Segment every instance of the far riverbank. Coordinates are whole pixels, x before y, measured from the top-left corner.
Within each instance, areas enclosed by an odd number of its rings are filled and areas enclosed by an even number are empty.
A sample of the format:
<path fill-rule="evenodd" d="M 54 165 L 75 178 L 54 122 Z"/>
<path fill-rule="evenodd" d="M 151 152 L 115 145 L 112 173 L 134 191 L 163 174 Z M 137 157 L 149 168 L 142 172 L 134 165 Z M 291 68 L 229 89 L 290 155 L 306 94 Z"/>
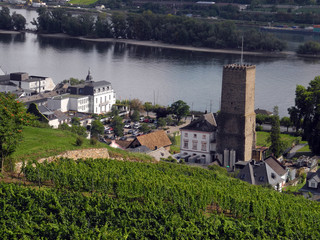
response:
<path fill-rule="evenodd" d="M 69 38 L 78 39 L 83 41 L 96 42 L 103 42 L 124 43 L 134 45 L 144 46 L 151 47 L 156 47 L 181 50 L 201 52 L 216 53 L 220 53 L 237 55 L 237 54 L 241 55 L 241 50 L 227 49 L 215 49 L 199 47 L 188 46 L 169 44 L 164 43 L 156 41 L 144 41 L 128 39 L 101 38 L 76 37 L 73 37 L 66 34 L 59 33 L 55 34 L 38 34 L 43 37 L 58 38 Z M 292 51 L 272 52 L 258 52 L 244 51 L 243 54 L 246 55 L 256 56 L 271 57 L 286 57 L 290 56 L 291 57 L 296 55 L 296 53 Z"/>

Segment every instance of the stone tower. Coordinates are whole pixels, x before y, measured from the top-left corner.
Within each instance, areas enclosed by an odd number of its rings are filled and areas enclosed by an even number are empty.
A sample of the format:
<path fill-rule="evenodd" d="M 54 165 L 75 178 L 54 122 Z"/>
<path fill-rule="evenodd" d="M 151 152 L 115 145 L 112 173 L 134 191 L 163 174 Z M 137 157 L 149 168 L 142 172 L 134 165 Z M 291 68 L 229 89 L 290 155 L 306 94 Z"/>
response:
<path fill-rule="evenodd" d="M 233 166 L 236 161 L 249 161 L 252 157 L 252 149 L 255 148 L 256 140 L 254 103 L 255 95 L 255 65 L 244 65 L 230 64 L 223 67 L 222 91 L 221 102 L 221 110 L 218 116 L 218 127 L 217 150 L 218 153 L 225 156 L 231 156 L 231 151 L 233 154 L 233 159 L 223 159 L 225 166 Z M 229 164 L 225 162 L 229 160 Z M 230 155 L 229 155 L 228 151 L 230 151 Z M 235 152 L 235 158 L 234 155 L 234 150 Z"/>

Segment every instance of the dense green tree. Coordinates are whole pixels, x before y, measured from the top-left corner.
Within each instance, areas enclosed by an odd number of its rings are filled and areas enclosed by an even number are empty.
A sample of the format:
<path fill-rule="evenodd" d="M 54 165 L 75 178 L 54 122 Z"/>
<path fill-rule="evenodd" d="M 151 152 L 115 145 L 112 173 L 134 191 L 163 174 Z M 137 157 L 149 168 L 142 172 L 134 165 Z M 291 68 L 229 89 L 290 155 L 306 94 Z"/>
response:
<path fill-rule="evenodd" d="M 10 9 L 7 7 L 2 7 L 2 9 L 0 11 L 0 29 L 8 30 L 12 30 L 13 28 L 12 17 L 11 19 L 10 13 Z"/>
<path fill-rule="evenodd" d="M 148 125 L 147 123 L 142 123 L 140 128 L 139 129 L 140 131 L 144 133 L 148 133 L 151 129 Z"/>
<path fill-rule="evenodd" d="M 170 106 L 170 111 L 175 115 L 177 119 L 177 123 L 179 123 L 182 117 L 188 116 L 186 115 L 189 114 L 189 108 L 190 108 L 184 101 L 180 100 L 179 100 L 175 102 Z"/>
<path fill-rule="evenodd" d="M 97 37 L 104 38 L 111 38 L 113 37 L 110 23 L 109 22 L 106 14 L 104 13 L 100 13 L 97 18 L 96 22 L 95 23 L 95 30 Z"/>
<path fill-rule="evenodd" d="M 91 137 L 93 137 L 97 138 L 98 136 L 103 134 L 104 132 L 104 127 L 100 120 L 94 120 L 91 124 Z"/>
<path fill-rule="evenodd" d="M 144 110 L 147 112 L 147 116 L 149 116 L 149 112 L 151 112 L 154 108 L 151 102 L 145 102 L 143 106 L 144 106 Z"/>
<path fill-rule="evenodd" d="M 80 118 L 78 117 L 73 117 L 71 120 L 71 125 L 76 126 L 80 126 Z"/>
<path fill-rule="evenodd" d="M 281 155 L 282 151 L 282 147 L 283 145 L 281 141 L 280 132 L 280 122 L 278 113 L 278 109 L 277 105 L 274 109 L 274 113 L 272 117 L 270 118 L 271 122 L 271 130 L 269 138 L 269 140 L 271 143 L 270 147 L 270 151 L 274 154 L 274 156 L 278 158 Z"/>
<path fill-rule="evenodd" d="M 268 116 L 264 114 L 256 114 L 256 123 L 260 125 L 260 126 L 265 123 L 266 119 Z"/>
<path fill-rule="evenodd" d="M 134 110 L 139 111 L 139 112 L 143 110 L 144 106 L 143 108 L 143 103 L 138 99 L 132 99 L 130 102 L 130 110 Z"/>
<path fill-rule="evenodd" d="M 288 109 L 290 116 L 291 120 L 297 129 L 302 128 L 303 132 L 303 138 L 307 140 L 309 144 L 310 148 L 314 154 L 320 154 L 320 76 L 316 76 L 315 79 L 310 82 L 308 87 L 306 89 L 304 86 L 298 85 L 296 88 L 295 106 Z"/>
<path fill-rule="evenodd" d="M 166 125 L 166 119 L 161 117 L 162 118 L 159 118 L 157 123 L 158 127 L 165 127 Z"/>
<path fill-rule="evenodd" d="M 134 122 L 135 122 L 139 121 L 140 115 L 139 111 L 135 110 L 131 116 L 130 119 Z"/>
<path fill-rule="evenodd" d="M 113 36 L 116 38 L 123 38 L 123 39 L 127 38 L 126 35 L 127 29 L 126 16 L 122 13 L 113 13 L 111 19 L 113 32 Z"/>
<path fill-rule="evenodd" d="M 309 54 L 313 55 L 320 54 L 320 43 L 314 41 L 310 41 L 305 43 L 301 45 L 300 45 L 297 51 L 297 53 L 302 54 Z"/>
<path fill-rule="evenodd" d="M 86 127 L 85 127 L 78 125 L 73 125 L 70 127 L 70 131 L 84 138 L 88 137 L 87 136 L 87 131 Z"/>
<path fill-rule="evenodd" d="M 23 125 L 30 125 L 34 118 L 28 113 L 26 113 L 26 108 L 22 103 L 15 99 L 14 95 L 7 93 L 0 93 L 0 143 L 1 171 L 4 172 L 4 162 L 15 150 L 22 138 Z"/>
<path fill-rule="evenodd" d="M 14 30 L 20 31 L 25 29 L 26 21 L 25 17 L 23 15 L 19 14 L 18 15 L 15 11 L 12 15 L 12 22 Z"/>
<path fill-rule="evenodd" d="M 156 113 L 156 117 L 157 119 L 162 118 L 166 118 L 169 113 L 169 111 L 166 107 L 156 106 L 155 107 L 153 111 Z"/>
<path fill-rule="evenodd" d="M 282 118 L 281 118 L 280 122 L 281 126 L 285 126 L 287 129 L 287 133 L 289 128 L 290 127 L 292 126 L 292 123 L 289 117 L 284 117 Z"/>
<path fill-rule="evenodd" d="M 82 79 L 80 80 L 76 78 L 71 77 L 71 78 L 63 80 L 62 83 L 69 83 L 70 85 L 74 85 L 81 84 L 85 82 L 86 81 Z"/>
<path fill-rule="evenodd" d="M 123 136 L 123 129 L 124 125 L 123 120 L 120 116 L 114 116 L 114 117 L 111 122 L 111 126 L 113 129 L 115 135 L 118 136 Z"/>

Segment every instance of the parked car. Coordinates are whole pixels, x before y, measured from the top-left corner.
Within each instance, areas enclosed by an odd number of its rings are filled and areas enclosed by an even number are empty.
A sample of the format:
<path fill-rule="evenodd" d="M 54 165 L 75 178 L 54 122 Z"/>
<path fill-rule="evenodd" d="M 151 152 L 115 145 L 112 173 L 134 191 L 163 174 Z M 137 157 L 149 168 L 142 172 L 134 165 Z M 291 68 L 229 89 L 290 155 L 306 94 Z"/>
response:
<path fill-rule="evenodd" d="M 111 134 L 113 131 L 109 129 L 110 130 L 105 130 L 106 135 L 107 134 Z"/>
<path fill-rule="evenodd" d="M 140 128 L 141 125 L 139 123 L 135 123 L 133 126 L 134 129 L 136 129 Z"/>
<path fill-rule="evenodd" d="M 124 125 L 124 128 L 131 128 L 131 124 L 128 123 Z"/>
<path fill-rule="evenodd" d="M 134 132 L 131 128 L 128 132 L 128 134 L 132 134 Z"/>
<path fill-rule="evenodd" d="M 127 140 L 127 137 L 123 136 L 119 139 L 122 140 L 124 140 L 122 141 Z"/>

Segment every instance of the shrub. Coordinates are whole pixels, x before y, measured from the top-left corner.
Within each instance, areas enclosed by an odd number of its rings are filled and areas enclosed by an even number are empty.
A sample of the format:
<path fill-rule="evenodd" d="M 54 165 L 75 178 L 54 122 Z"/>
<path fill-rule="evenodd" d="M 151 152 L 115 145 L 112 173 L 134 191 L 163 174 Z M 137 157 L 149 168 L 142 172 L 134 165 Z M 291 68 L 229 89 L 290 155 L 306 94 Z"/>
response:
<path fill-rule="evenodd" d="M 91 138 L 90 140 L 90 144 L 93 145 L 97 145 L 97 139 L 95 138 Z"/>
<path fill-rule="evenodd" d="M 263 127 L 261 126 L 256 126 L 256 131 L 262 131 L 263 129 Z"/>
<path fill-rule="evenodd" d="M 77 146 L 81 146 L 83 144 L 84 140 L 82 137 L 78 136 L 76 140 L 76 144 Z"/>

